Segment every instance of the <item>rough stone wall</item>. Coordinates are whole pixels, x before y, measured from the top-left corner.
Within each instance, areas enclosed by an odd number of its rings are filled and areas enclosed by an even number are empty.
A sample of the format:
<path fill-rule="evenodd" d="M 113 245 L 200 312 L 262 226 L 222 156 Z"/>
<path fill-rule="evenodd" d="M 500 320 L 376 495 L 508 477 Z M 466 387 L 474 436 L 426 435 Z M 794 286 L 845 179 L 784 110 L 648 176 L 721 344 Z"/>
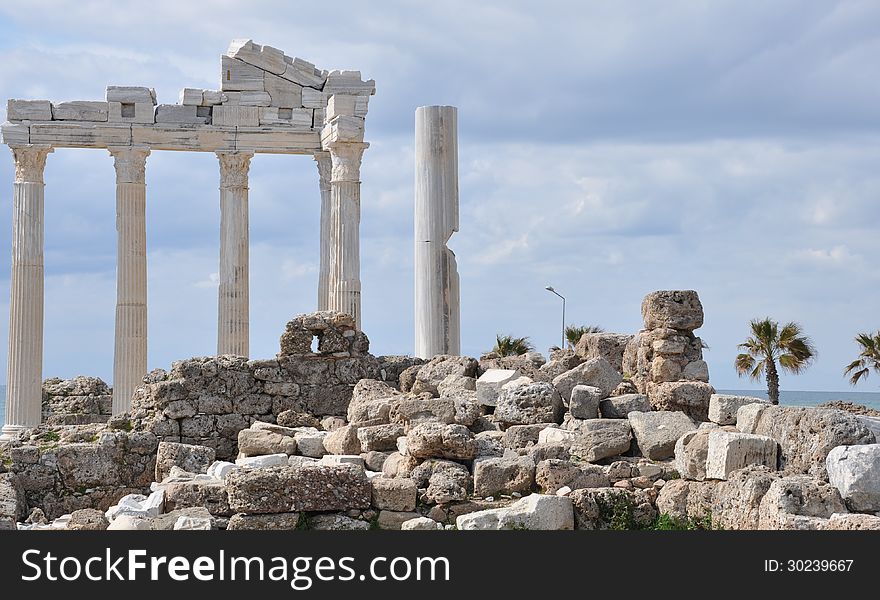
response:
<path fill-rule="evenodd" d="M 377 379 L 381 377 L 379 363 L 369 352 L 368 337 L 356 329 L 352 318 L 344 314 L 325 311 L 297 317 L 289 323 L 281 338 L 281 351 L 275 359 L 253 360 L 232 356 L 194 358 L 173 363 L 170 373 L 159 369 L 148 375 L 146 385 L 134 393 L 130 415 L 134 430 L 154 433 L 159 440 L 208 446 L 214 449 L 218 459 L 234 459 L 238 452 L 238 433 L 256 421 L 275 423 L 280 412 L 291 411 L 318 416 L 345 416 L 354 386 L 361 379 Z M 313 338 L 317 338 L 316 352 L 312 352 Z"/>
<path fill-rule="evenodd" d="M 45 426 L 30 431 L 28 435 L 0 449 L 1 471 L 5 471 L 22 487 L 28 508 L 40 507 L 50 519 L 83 508 L 97 508 L 105 510 L 125 494 L 147 492 L 153 479 L 158 441 L 152 433 L 108 430 L 104 424 L 58 427 Z"/>
<path fill-rule="evenodd" d="M 622 362 L 624 376 L 631 379 L 640 393 L 646 394 L 655 410 L 678 410 L 702 421 L 708 420 L 708 409 L 709 399 L 714 390 L 708 383 L 709 379 L 708 367 L 702 356 L 703 341 L 693 332 L 703 325 L 704 316 L 702 305 L 696 292 L 691 290 L 656 291 L 646 296 L 642 304 L 642 314 L 645 328 L 635 335 L 626 346 Z"/>
<path fill-rule="evenodd" d="M 605 358 L 618 372 L 623 373 L 622 363 L 625 350 L 632 339 L 633 335 L 604 332 L 598 333 L 587 333 L 582 336 L 575 347 L 575 354 L 585 361 L 594 358 Z"/>
<path fill-rule="evenodd" d="M 44 381 L 42 387 L 42 421 L 49 425 L 81 425 L 108 422 L 112 413 L 112 390 L 104 381 L 96 377 L 79 376 L 69 380 L 63 380 L 59 378 L 51 378 Z"/>

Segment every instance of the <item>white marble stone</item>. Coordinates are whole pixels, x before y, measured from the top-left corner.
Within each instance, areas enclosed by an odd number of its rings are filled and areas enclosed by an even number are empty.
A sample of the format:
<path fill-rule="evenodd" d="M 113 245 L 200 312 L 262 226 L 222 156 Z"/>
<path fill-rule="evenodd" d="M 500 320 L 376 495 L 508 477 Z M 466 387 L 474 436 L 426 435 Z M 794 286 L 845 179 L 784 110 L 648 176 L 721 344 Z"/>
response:
<path fill-rule="evenodd" d="M 207 517 L 180 516 L 174 524 L 173 526 L 173 530 L 212 530 L 212 519 Z"/>
<path fill-rule="evenodd" d="M 237 59 L 226 56 L 221 56 L 221 91 L 265 91 L 264 86 L 264 70 Z"/>
<path fill-rule="evenodd" d="M 106 89 L 106 99 L 108 102 L 127 103 L 139 103 L 152 105 L 156 105 L 156 93 L 154 89 L 145 87 L 131 86 L 108 86 Z"/>
<path fill-rule="evenodd" d="M 241 106 L 249 106 L 266 107 L 270 106 L 272 102 L 272 98 L 268 92 L 262 91 L 241 91 L 237 97 L 237 104 Z"/>
<path fill-rule="evenodd" d="M 284 73 L 280 75 L 288 80 L 303 86 L 308 86 L 317 89 L 322 88 L 325 84 L 327 77 L 327 73 L 317 69 L 314 64 L 299 58 L 285 57 L 286 67 Z"/>
<path fill-rule="evenodd" d="M 267 93 L 270 97 L 272 106 L 284 108 L 300 108 L 303 106 L 302 97 L 303 88 L 298 84 L 294 83 L 270 73 L 265 74 L 264 86 Z"/>
<path fill-rule="evenodd" d="M 449 239 L 459 228 L 457 129 L 457 108 L 449 106 L 427 106 L 416 109 L 415 153 L 416 157 L 415 225 L 415 356 L 428 359 L 439 354 L 460 355 L 460 322 L 459 277 L 454 253 L 447 246 Z"/>
<path fill-rule="evenodd" d="M 324 92 L 308 87 L 301 87 L 301 98 L 302 106 L 308 108 L 324 108 L 327 104 L 328 101 L 327 96 Z"/>
<path fill-rule="evenodd" d="M 375 80 L 369 80 L 366 81 L 362 80 L 360 71 L 355 71 L 333 70 L 328 75 L 323 91 L 329 95 L 336 93 L 359 95 L 357 94 L 370 95 L 375 94 Z"/>
<path fill-rule="evenodd" d="M 97 101 L 71 101 L 69 102 L 53 103 L 52 108 L 52 115 L 54 120 L 67 120 L 97 122 L 106 122 L 108 119 L 108 103 Z"/>
<path fill-rule="evenodd" d="M 213 478 L 224 480 L 229 473 L 240 468 L 240 467 L 233 463 L 225 461 L 214 461 L 209 467 L 206 474 Z"/>
<path fill-rule="evenodd" d="M 277 454 L 266 455 L 251 457 L 245 457 L 237 458 L 235 462 L 236 465 L 243 468 L 260 468 L 276 466 L 284 466 L 288 464 L 288 454 L 279 453 Z"/>
<path fill-rule="evenodd" d="M 708 451 L 706 463 L 706 478 L 726 480 L 730 473 L 751 465 L 762 465 L 767 467 L 771 470 L 776 470 L 777 460 L 777 442 L 771 437 L 735 432 L 730 432 L 720 429 L 710 431 L 708 435 Z"/>
<path fill-rule="evenodd" d="M 504 385 L 519 378 L 521 376 L 519 372 L 515 370 L 497 369 L 488 369 L 476 380 L 476 385 L 477 401 L 484 406 L 495 406 L 496 404 L 498 395 Z"/>
<path fill-rule="evenodd" d="M 760 403 L 769 404 L 769 402 L 760 398 L 754 397 L 720 394 L 711 394 L 708 412 L 708 417 L 710 421 L 721 425 L 731 425 L 736 424 L 737 416 L 737 412 L 740 407 L 755 403 Z"/>
<path fill-rule="evenodd" d="M 332 163 L 329 152 L 317 152 L 313 155 L 319 174 L 319 187 L 321 203 L 320 208 L 319 237 L 319 267 L 318 300 L 317 304 L 318 310 L 328 310 L 330 302 L 329 297 L 330 255 L 330 192 L 331 188 L 330 184 Z"/>
<path fill-rule="evenodd" d="M 182 88 L 179 94 L 179 104 L 183 105 L 202 106 L 204 98 L 204 90 L 197 88 Z"/>
<path fill-rule="evenodd" d="M 198 106 L 194 105 L 168 104 L 161 104 L 157 106 L 155 118 L 157 123 L 197 124 L 205 124 L 208 118 L 198 116 L 197 112 Z"/>
<path fill-rule="evenodd" d="M 263 46 L 256 44 L 251 39 L 234 39 L 231 43 L 227 51 L 227 55 L 264 70 L 277 75 L 284 73 L 287 67 L 284 54 L 281 50 L 267 45 Z"/>
<path fill-rule="evenodd" d="M 52 108 L 51 103 L 47 100 L 29 100 L 9 99 L 7 102 L 7 118 L 11 121 L 27 120 L 34 121 L 52 121 Z"/>
<path fill-rule="evenodd" d="M 222 92 L 218 90 L 203 90 L 202 106 L 213 106 L 222 103 Z"/>
<path fill-rule="evenodd" d="M 13 146 L 27 145 L 30 141 L 30 125 L 21 123 L 13 123 L 6 121 L 0 127 L 2 134 L 3 142 L 8 145 Z"/>
<path fill-rule="evenodd" d="M 259 114 L 259 125 L 283 125 L 303 130 L 307 130 L 311 129 L 313 116 L 311 109 L 298 108 L 296 109 L 286 109 L 272 106 L 270 107 L 261 107 Z"/>
<path fill-rule="evenodd" d="M 124 103 L 113 101 L 108 101 L 108 122 L 113 123 L 155 123 L 155 105 L 148 103 Z"/>
<path fill-rule="evenodd" d="M 54 147 L 105 148 L 112 146 L 120 146 L 131 145 L 132 139 L 132 128 L 129 124 L 115 123 L 98 123 L 67 121 L 58 121 L 46 123 L 33 123 L 30 127 L 30 143 L 50 145 Z M 150 123 L 152 123 L 152 107 L 150 113 Z"/>

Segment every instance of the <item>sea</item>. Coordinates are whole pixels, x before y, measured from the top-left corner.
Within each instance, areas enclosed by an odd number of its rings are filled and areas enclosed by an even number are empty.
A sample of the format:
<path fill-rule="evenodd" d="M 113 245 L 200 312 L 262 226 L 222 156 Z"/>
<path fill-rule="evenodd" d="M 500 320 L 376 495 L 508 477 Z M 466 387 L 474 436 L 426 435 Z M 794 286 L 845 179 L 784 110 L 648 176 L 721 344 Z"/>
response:
<path fill-rule="evenodd" d="M 801 406 L 805 407 L 816 406 L 834 400 L 842 400 L 865 406 L 873 409 L 880 410 L 880 392 L 857 392 L 849 391 L 837 392 L 815 391 L 794 391 L 780 390 L 780 404 L 790 406 Z M 718 390 L 718 393 L 751 396 L 767 398 L 767 390 Z M 5 423 L 5 408 L 6 386 L 0 384 L 0 423 Z"/>

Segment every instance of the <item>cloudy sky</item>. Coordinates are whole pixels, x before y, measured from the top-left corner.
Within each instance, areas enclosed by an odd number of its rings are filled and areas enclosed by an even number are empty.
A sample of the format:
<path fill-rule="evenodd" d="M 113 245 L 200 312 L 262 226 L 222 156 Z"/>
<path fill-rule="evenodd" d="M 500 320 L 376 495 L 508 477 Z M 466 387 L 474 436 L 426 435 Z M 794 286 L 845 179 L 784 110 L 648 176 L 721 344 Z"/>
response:
<path fill-rule="evenodd" d="M 706 324 L 699 332 L 711 348 L 706 354 L 715 387 L 761 387 L 738 379 L 731 364 L 753 316 L 799 321 L 818 345 L 819 358 L 804 375 L 782 378 L 783 389 L 846 390 L 842 367 L 856 356 L 855 334 L 879 329 L 880 253 L 880 82 L 875 67 L 880 51 L 880 6 L 875 2 L 553 2 L 436 2 L 334 2 L 331 10 L 303 1 L 68 1 L 32 0 L 0 3 L 0 97 L 56 100 L 103 99 L 106 84 L 155 86 L 160 102 L 175 102 L 180 87 L 218 87 L 219 57 L 233 37 L 250 37 L 326 68 L 358 69 L 378 83 L 367 120 L 368 149 L 362 169 L 362 232 L 363 323 L 375 354 L 413 352 L 413 110 L 423 104 L 451 104 L 459 107 L 461 231 L 452 238 L 462 281 L 462 351 L 473 356 L 491 348 L 496 332 L 528 336 L 542 352 L 560 340 L 560 300 L 543 289 L 550 283 L 568 298 L 568 322 L 624 332 L 638 331 L 642 296 L 655 289 L 697 289 L 705 306 Z M 115 294 L 115 206 L 113 160 L 103 151 L 59 150 L 50 155 L 46 172 L 46 259 L 45 376 L 112 375 Z M 213 154 L 154 153 L 147 161 L 150 368 L 189 356 L 213 353 L 216 346 L 216 285 L 219 235 L 218 166 Z M 314 308 L 317 277 L 319 197 L 315 164 L 307 157 L 257 155 L 251 166 L 251 356 L 273 357 L 284 322 Z M 10 248 L 13 164 L 10 154 L 0 161 L 0 248 Z M 8 315 L 9 255 L 0 262 L 0 314 Z M 874 375 L 856 389 L 877 392 L 880 378 Z"/>

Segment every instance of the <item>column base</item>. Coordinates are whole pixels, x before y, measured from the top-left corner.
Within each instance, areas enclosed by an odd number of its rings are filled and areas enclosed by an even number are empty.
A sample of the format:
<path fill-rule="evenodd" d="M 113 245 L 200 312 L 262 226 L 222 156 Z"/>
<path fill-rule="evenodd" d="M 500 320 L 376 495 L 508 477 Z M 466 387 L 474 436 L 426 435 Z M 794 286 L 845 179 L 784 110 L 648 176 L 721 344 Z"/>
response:
<path fill-rule="evenodd" d="M 25 426 L 19 425 L 6 424 L 2 428 L 2 434 L 0 434 L 0 441 L 12 441 L 17 440 L 20 432 L 30 428 Z"/>

